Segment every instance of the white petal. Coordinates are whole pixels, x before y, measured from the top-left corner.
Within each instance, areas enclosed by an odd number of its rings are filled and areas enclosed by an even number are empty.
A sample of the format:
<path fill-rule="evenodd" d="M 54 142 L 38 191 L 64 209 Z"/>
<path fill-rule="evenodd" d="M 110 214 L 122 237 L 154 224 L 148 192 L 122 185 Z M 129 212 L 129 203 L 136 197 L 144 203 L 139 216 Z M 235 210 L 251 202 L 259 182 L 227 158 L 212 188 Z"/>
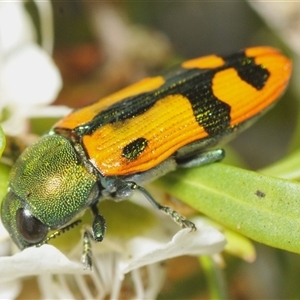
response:
<path fill-rule="evenodd" d="M 8 233 L 6 229 L 4 227 L 1 221 L 1 218 L 0 220 L 0 243 L 8 237 Z"/>
<path fill-rule="evenodd" d="M 148 276 L 148 283 L 145 292 L 144 299 L 156 299 L 163 286 L 165 282 L 166 274 L 166 270 L 165 266 L 159 263 L 155 263 L 157 264 L 152 264 L 147 266 Z"/>
<path fill-rule="evenodd" d="M 45 105 L 50 103 L 54 100 L 62 86 L 62 81 L 58 70 L 52 60 L 47 54 L 46 52 L 34 44 L 28 44 L 26 47 L 22 47 L 19 51 L 13 52 L 4 63 L 1 72 L 1 87 L 6 90 L 4 91 L 10 100 L 24 107 L 28 107 L 28 105 L 39 104 Z"/>
<path fill-rule="evenodd" d="M 52 55 L 53 50 L 54 38 L 54 27 L 53 23 L 54 21 L 51 0 L 43 0 L 45 1 L 34 0 L 36 6 L 39 13 L 39 17 L 41 21 L 40 26 L 40 30 L 42 38 L 42 41 L 41 41 L 43 49 L 50 55 Z"/>
<path fill-rule="evenodd" d="M 22 277 L 34 275 L 49 274 L 72 274 L 76 273 L 81 274 L 89 272 L 86 271 L 81 263 L 76 263 L 71 261 L 65 256 L 57 249 L 50 245 L 44 245 L 36 249 L 35 247 L 28 248 L 12 256 L 8 257 L 0 257 L 0 283 L 8 282 Z"/>
<path fill-rule="evenodd" d="M 27 115 L 27 117 L 32 118 L 56 118 L 63 117 L 72 112 L 73 109 L 70 108 L 66 106 L 35 106 L 31 108 Z"/>
<path fill-rule="evenodd" d="M 14 136 L 15 135 L 21 135 L 25 133 L 28 133 L 29 129 L 29 124 L 27 119 L 26 118 L 27 112 L 30 111 L 30 107 L 26 108 L 22 107 L 18 107 L 15 105 L 11 107 L 7 106 L 5 107 L 9 109 L 9 113 L 11 113 L 10 118 L 4 121 L 1 125 L 3 129 L 6 134 Z"/>
<path fill-rule="evenodd" d="M 0 257 L 3 256 L 8 255 L 6 254 L 10 253 L 11 245 L 11 243 L 8 238 L 6 241 L 0 243 Z M 0 281 L 1 283 L 1 279 Z M 1 296 L 0 298 L 1 300 Z"/>
<path fill-rule="evenodd" d="M 172 240 L 168 242 L 160 242 L 154 239 L 138 237 L 130 240 L 127 246 L 127 251 L 125 251 L 119 267 L 122 273 L 126 273 L 132 270 L 146 265 L 151 264 L 167 259 L 183 255 L 211 255 L 220 252 L 224 247 L 226 243 L 224 236 L 220 232 L 209 226 L 205 226 L 199 222 L 195 222 L 198 230 L 194 232 L 190 232 L 190 229 L 182 229 L 176 234 L 174 236 Z"/>
<path fill-rule="evenodd" d="M 16 48 L 25 43 L 35 40 L 34 28 L 29 16 L 25 10 L 24 7 L 23 1 L 1 1 L 0 4 L 0 50 L 2 54 L 6 54 L 7 52 L 11 51 Z"/>
<path fill-rule="evenodd" d="M 16 299 L 17 297 L 21 291 L 22 287 L 21 281 L 19 280 L 15 280 L 13 281 L 2 283 L 0 283 L 0 299 Z"/>
<path fill-rule="evenodd" d="M 4 227 L 0 218 L 0 257 L 3 256 L 8 255 L 6 254 L 10 253 L 11 245 L 11 240 L 9 239 L 9 235 L 7 231 Z M 0 299 L 2 299 L 1 296 Z M 0 290 L 1 292 L 1 287 Z"/>

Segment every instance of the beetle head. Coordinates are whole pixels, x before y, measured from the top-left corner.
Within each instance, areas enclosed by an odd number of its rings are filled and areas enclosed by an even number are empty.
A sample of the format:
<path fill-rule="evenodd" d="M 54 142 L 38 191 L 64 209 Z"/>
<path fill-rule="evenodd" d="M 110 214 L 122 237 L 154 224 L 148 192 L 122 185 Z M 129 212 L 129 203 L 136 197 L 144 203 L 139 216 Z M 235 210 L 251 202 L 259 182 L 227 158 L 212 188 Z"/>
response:
<path fill-rule="evenodd" d="M 73 147 L 69 141 L 61 136 L 53 134 L 42 137 L 38 142 L 27 148 L 17 161 L 11 171 L 9 182 L 9 191 L 2 203 L 1 210 L 1 218 L 4 225 L 14 241 L 20 249 L 39 244 L 44 241 L 49 230 L 55 230 L 65 225 L 69 222 L 79 213 L 86 208 L 97 198 L 98 192 L 97 181 L 96 177 L 87 170 L 78 157 Z"/>

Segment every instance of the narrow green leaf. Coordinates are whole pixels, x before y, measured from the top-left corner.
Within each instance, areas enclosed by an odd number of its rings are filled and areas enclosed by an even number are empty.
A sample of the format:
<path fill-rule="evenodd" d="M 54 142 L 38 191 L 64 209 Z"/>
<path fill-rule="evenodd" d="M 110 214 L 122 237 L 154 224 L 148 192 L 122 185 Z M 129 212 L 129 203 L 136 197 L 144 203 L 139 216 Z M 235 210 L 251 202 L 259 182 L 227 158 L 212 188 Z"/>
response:
<path fill-rule="evenodd" d="M 3 131 L 1 127 L 0 128 L 0 157 L 1 157 L 5 148 L 6 142 L 5 136 Z"/>
<path fill-rule="evenodd" d="M 239 233 L 236 231 L 232 230 L 225 226 L 220 225 L 220 223 L 218 223 L 209 219 L 207 223 L 223 233 L 227 241 L 227 243 L 225 246 L 224 251 L 236 257 L 238 257 L 250 263 L 254 262 L 256 258 L 256 250 L 254 245 L 252 241 L 244 235 Z"/>
<path fill-rule="evenodd" d="M 261 173 L 268 175 L 276 176 L 282 178 L 295 180 L 299 180 L 300 178 L 300 150 L 298 150 L 280 160 L 273 164 L 265 168 L 260 170 Z"/>
<path fill-rule="evenodd" d="M 227 241 L 227 243 L 224 249 L 224 251 L 232 255 L 240 258 L 250 263 L 255 261 L 256 257 L 256 252 L 255 247 L 251 241 L 243 235 L 231 230 L 224 230 L 223 233 Z"/>
<path fill-rule="evenodd" d="M 0 206 L 3 199 L 7 192 L 8 180 L 9 173 L 10 171 L 10 167 L 5 165 L 1 163 L 0 164 Z"/>
<path fill-rule="evenodd" d="M 166 176 L 161 178 L 154 183 L 159 187 L 187 203 L 198 211 L 203 213 L 222 224 L 244 235 L 262 243 L 275 247 L 298 253 L 300 253 L 300 184 L 283 179 L 276 178 L 219 163 L 192 169 L 180 170 L 170 173 Z"/>

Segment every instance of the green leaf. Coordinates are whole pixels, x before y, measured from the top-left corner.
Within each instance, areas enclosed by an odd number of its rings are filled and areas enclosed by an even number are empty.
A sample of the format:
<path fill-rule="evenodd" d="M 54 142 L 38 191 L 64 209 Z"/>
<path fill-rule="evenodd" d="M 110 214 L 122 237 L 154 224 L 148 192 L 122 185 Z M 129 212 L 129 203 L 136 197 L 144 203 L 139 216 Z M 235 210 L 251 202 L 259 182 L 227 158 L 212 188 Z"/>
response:
<path fill-rule="evenodd" d="M 192 169 L 180 170 L 170 173 L 166 176 L 161 178 L 154 183 L 159 187 L 180 199 L 194 208 L 198 211 L 203 213 L 222 224 L 238 232 L 259 242 L 275 247 L 298 253 L 300 253 L 300 184 L 283 179 L 276 178 L 219 163 Z"/>
<path fill-rule="evenodd" d="M 0 164 L 0 206 L 3 199 L 3 198 L 7 192 L 8 177 L 10 169 L 11 168 L 1 163 Z M 0 128 L 0 157 L 1 157 L 5 148 L 6 142 L 5 136 L 3 131 L 1 127 Z"/>
<path fill-rule="evenodd" d="M 0 164 L 0 207 L 2 202 L 2 201 L 5 196 L 7 192 L 8 183 L 8 179 L 10 170 L 10 167 L 1 163 Z"/>
<path fill-rule="evenodd" d="M 276 176 L 282 178 L 295 180 L 299 180 L 300 178 L 300 150 L 294 152 L 273 164 L 265 168 L 260 170 L 261 173 L 268 175 Z"/>
<path fill-rule="evenodd" d="M 10 169 L 10 167 L 6 165 L 0 163 L 0 206 L 3 199 L 7 192 L 8 180 L 9 173 Z"/>
<path fill-rule="evenodd" d="M 222 231 L 227 241 L 227 243 L 224 249 L 224 251 L 232 255 L 240 258 L 250 263 L 255 261 L 256 257 L 256 251 L 254 246 L 252 242 L 247 238 L 243 235 L 231 230 L 226 229 Z"/>
<path fill-rule="evenodd" d="M 3 131 L 1 127 L 0 128 L 0 157 L 1 157 L 5 148 L 6 142 L 5 136 Z"/>

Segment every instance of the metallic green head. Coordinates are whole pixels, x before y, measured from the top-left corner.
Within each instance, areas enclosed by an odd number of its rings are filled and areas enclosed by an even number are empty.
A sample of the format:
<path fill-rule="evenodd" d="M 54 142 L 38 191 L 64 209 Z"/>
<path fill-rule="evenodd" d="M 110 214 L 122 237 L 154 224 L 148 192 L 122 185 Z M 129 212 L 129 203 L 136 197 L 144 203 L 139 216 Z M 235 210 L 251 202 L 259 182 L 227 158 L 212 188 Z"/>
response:
<path fill-rule="evenodd" d="M 14 241 L 20 249 L 41 243 L 46 237 L 48 231 L 57 229 L 65 225 L 74 217 L 83 210 L 87 208 L 97 197 L 98 190 L 97 185 L 97 178 L 84 165 L 76 153 L 74 148 L 68 140 L 61 136 L 54 134 L 50 134 L 43 137 L 37 142 L 27 149 L 19 158 L 11 171 L 9 182 L 9 191 L 2 203 L 1 210 L 1 218 L 4 225 Z"/>

